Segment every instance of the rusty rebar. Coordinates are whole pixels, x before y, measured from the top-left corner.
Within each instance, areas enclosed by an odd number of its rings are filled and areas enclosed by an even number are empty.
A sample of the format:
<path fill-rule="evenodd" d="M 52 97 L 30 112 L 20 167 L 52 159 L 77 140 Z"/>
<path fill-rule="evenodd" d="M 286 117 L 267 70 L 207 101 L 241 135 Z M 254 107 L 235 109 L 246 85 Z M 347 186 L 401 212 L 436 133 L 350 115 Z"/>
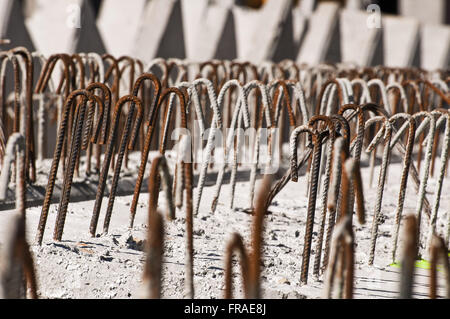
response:
<path fill-rule="evenodd" d="M 12 219 L 7 240 L 2 255 L 3 264 L 0 264 L 0 298 L 9 299 L 27 298 L 27 290 L 29 291 L 28 295 L 33 299 L 37 299 L 37 292 L 38 288 L 36 278 L 33 259 L 29 249 L 25 234 L 25 216 L 21 214 L 15 214 Z"/>
<path fill-rule="evenodd" d="M 33 60 L 31 53 L 24 47 L 16 47 L 11 50 L 13 54 L 20 56 L 24 61 L 26 70 L 25 81 L 26 118 L 25 135 L 26 140 L 27 150 L 25 157 L 25 165 L 27 168 L 27 176 L 33 183 L 36 180 L 35 153 L 34 132 L 33 127 L 33 106 L 32 102 L 33 78 L 34 67 Z"/>
<path fill-rule="evenodd" d="M 103 226 L 103 233 L 107 234 L 112 213 L 113 206 L 125 149 L 128 145 L 128 149 L 132 149 L 136 140 L 137 133 L 142 120 L 142 107 L 140 99 L 132 95 L 126 95 L 119 99 L 114 109 L 114 113 L 112 125 L 110 130 L 108 143 L 104 161 L 102 168 L 96 195 L 96 200 L 94 205 L 93 214 L 91 219 L 90 230 L 91 235 L 95 237 L 95 233 L 97 224 L 107 177 L 110 163 L 112 157 L 112 153 L 117 135 L 118 126 L 124 103 L 130 103 L 130 107 L 126 119 L 125 126 L 122 133 L 117 160 L 114 170 L 113 181 L 112 179 L 108 203 Z M 135 106 L 138 110 L 134 122 L 134 126 L 132 127 Z"/>
<path fill-rule="evenodd" d="M 336 137 L 336 122 L 329 117 L 322 115 L 320 116 L 314 116 L 309 120 L 309 125 L 313 125 L 317 122 L 322 121 L 326 128 L 328 132 L 329 137 L 327 142 L 326 157 L 327 157 L 325 166 L 325 177 L 323 181 L 323 186 L 321 200 L 320 222 L 318 236 L 316 242 L 316 246 L 313 271 L 313 274 L 317 276 L 319 273 L 320 262 L 322 250 L 322 244 L 325 224 L 327 208 L 327 202 L 328 192 L 331 170 L 331 164 L 333 147 Z"/>
<path fill-rule="evenodd" d="M 349 299 L 353 299 L 354 273 L 354 238 L 353 231 L 351 227 L 351 222 L 350 215 L 346 214 L 338 223 L 333 234 L 331 258 L 331 262 L 326 271 L 326 280 L 324 294 L 324 298 L 331 299 L 336 275 L 336 272 L 341 273 L 337 275 L 342 283 L 338 283 L 338 288 L 341 289 L 341 284 L 344 284 L 344 298 Z M 341 295 L 340 291 L 337 295 Z"/>
<path fill-rule="evenodd" d="M 375 117 L 371 119 L 366 122 L 366 129 L 373 123 L 382 121 L 383 125 L 381 129 L 384 133 L 384 144 L 382 160 L 378 181 L 377 193 L 375 206 L 373 214 L 373 219 L 371 233 L 371 238 L 369 260 L 368 262 L 370 266 L 373 264 L 375 256 L 375 250 L 376 242 L 378 235 L 378 224 L 379 226 L 381 215 L 380 217 L 383 196 L 385 184 L 387 167 L 389 163 L 390 157 L 390 144 L 392 132 L 391 126 L 388 119 L 385 117 L 379 116 L 381 117 Z M 374 151 L 377 146 L 377 142 L 374 144 L 370 144 L 366 152 Z"/>
<path fill-rule="evenodd" d="M 393 236 L 392 253 L 392 262 L 395 262 L 398 239 L 400 227 L 406 193 L 406 188 L 409 174 L 408 173 L 410 168 L 411 162 L 411 158 L 414 144 L 414 140 L 416 128 L 416 123 L 412 116 L 406 113 L 398 113 L 394 115 L 388 120 L 393 124 L 399 118 L 404 118 L 407 125 L 408 123 L 408 131 L 407 140 L 406 151 L 403 157 L 402 173 L 401 177 L 400 186 L 396 210 L 395 216 L 395 220 Z M 394 145 L 396 142 L 394 137 L 391 142 L 391 149 Z"/>
<path fill-rule="evenodd" d="M 430 299 L 437 299 L 437 264 L 439 260 L 442 262 L 442 266 L 444 273 L 446 293 L 445 298 L 450 299 L 450 268 L 448 255 L 448 251 L 445 243 L 443 239 L 435 234 L 433 234 L 431 239 L 430 250 L 431 259 L 430 264 L 430 289 L 429 291 Z"/>
<path fill-rule="evenodd" d="M 53 239 L 57 241 L 61 240 L 70 197 L 70 193 L 75 169 L 78 157 L 82 147 L 82 131 L 85 120 L 86 107 L 87 101 L 93 99 L 92 95 L 88 91 L 84 91 L 85 93 L 81 95 L 81 100 L 76 109 L 74 118 L 76 122 L 76 126 L 71 139 L 68 167 L 65 173 L 63 183 L 63 187 L 55 225 Z M 94 107 L 96 102 L 102 102 L 94 99 L 94 103 L 90 106 Z M 101 127 L 97 124 L 97 130 Z M 101 107 L 102 111 L 103 107 Z"/>
<path fill-rule="evenodd" d="M 417 246 L 418 242 L 417 233 L 417 218 L 413 215 L 408 215 L 405 219 L 404 232 L 403 236 L 404 240 L 404 247 L 402 260 L 401 265 L 400 290 L 399 298 L 404 299 L 408 299 L 412 298 L 413 284 L 414 276 L 415 262 L 417 254 Z"/>
<path fill-rule="evenodd" d="M 194 263 L 193 225 L 193 207 L 192 203 L 193 191 L 193 182 L 192 161 L 192 157 L 182 161 L 182 168 L 185 174 L 185 183 L 186 197 L 185 201 L 186 221 L 186 234 L 187 238 L 186 255 L 186 288 L 189 295 L 192 300 L 194 297 L 194 273 L 193 269 Z M 187 136 L 183 136 L 181 143 L 184 145 L 183 149 L 191 148 L 191 142 Z M 192 152 L 187 152 L 190 154 Z"/>
<path fill-rule="evenodd" d="M 430 248 L 430 243 L 433 233 L 435 232 L 438 212 L 440 204 L 440 199 L 442 191 L 442 187 L 444 179 L 445 170 L 445 166 L 447 162 L 449 156 L 450 140 L 450 114 L 449 110 L 442 109 L 438 109 L 432 112 L 433 114 L 437 113 L 441 116 L 439 120 L 444 119 L 446 123 L 443 142 L 441 151 L 440 166 L 439 175 L 437 180 L 435 194 L 434 203 L 432 211 L 430 218 L 430 223 L 429 227 L 428 242 L 427 244 Z M 436 123 L 436 128 L 438 128 L 438 123 Z M 437 121 L 441 123 L 443 121 Z"/>
<path fill-rule="evenodd" d="M 239 124 L 240 123 L 239 118 L 243 116 L 244 127 L 247 128 L 250 126 L 249 114 L 246 93 L 241 84 L 236 80 L 231 80 L 226 82 L 219 93 L 218 97 L 218 101 L 219 109 L 223 107 L 225 93 L 232 87 L 238 88 L 239 92 L 239 98 L 235 107 L 228 136 L 226 142 L 226 147 L 224 159 L 219 171 L 215 187 L 213 199 L 211 206 L 211 210 L 214 212 L 217 206 L 218 201 L 225 171 L 227 164 L 229 155 L 231 152 L 231 147 L 236 131 L 240 129 Z"/>
<path fill-rule="evenodd" d="M 147 162 L 151 144 L 153 131 L 156 124 L 157 117 L 160 107 L 160 102 L 161 84 L 158 78 L 153 75 L 148 73 L 144 73 L 137 79 L 134 85 L 133 93 L 137 94 L 139 90 L 145 81 L 150 81 L 153 85 L 153 103 L 151 103 L 150 114 L 149 120 L 145 125 L 147 129 L 144 142 L 144 146 L 141 152 L 141 160 L 137 177 L 135 189 L 133 198 L 131 203 L 130 212 L 130 227 L 133 227 L 134 219 L 135 214 L 140 192 L 141 187 Z"/>
<path fill-rule="evenodd" d="M 414 118 L 417 118 L 421 116 L 425 116 L 429 119 L 428 123 L 429 127 L 426 148 L 425 160 L 421 178 L 420 183 L 418 197 L 416 206 L 417 224 L 418 238 L 417 236 L 418 243 L 420 246 L 421 238 L 421 233 L 420 235 L 421 227 L 421 222 L 422 210 L 424 203 L 425 194 L 429 175 L 433 143 L 433 140 L 435 136 L 436 126 L 436 120 L 434 114 L 426 112 L 420 112 L 413 115 Z M 420 253 L 420 248 L 418 252 Z"/>
<path fill-rule="evenodd" d="M 69 138 L 68 135 L 67 128 L 69 120 L 69 114 L 75 103 L 78 96 L 85 96 L 87 99 L 89 95 L 85 90 L 74 90 L 67 98 L 64 104 L 62 117 L 60 123 L 56 145 L 47 184 L 46 191 L 41 213 L 36 238 L 36 243 L 41 246 L 49 209 L 57 174 L 58 168 L 60 162 L 63 146 Z"/>
<path fill-rule="evenodd" d="M 312 231 L 314 220 L 317 191 L 317 186 L 321 153 L 322 140 L 321 137 L 317 131 L 308 125 L 303 125 L 298 127 L 292 132 L 290 140 L 291 162 L 291 181 L 298 181 L 297 156 L 297 143 L 299 134 L 304 133 L 308 133 L 314 146 L 313 149 L 313 158 L 311 170 L 312 171 L 311 176 L 310 189 L 308 201 L 307 216 L 304 241 L 304 245 L 302 263 L 301 281 L 304 285 L 307 283 L 312 237 Z"/>
<path fill-rule="evenodd" d="M 261 271 L 262 255 L 261 257 L 264 240 L 264 223 L 267 210 L 264 204 L 264 200 L 270 190 L 272 179 L 270 175 L 265 175 L 258 191 L 252 224 L 251 243 L 252 250 L 249 256 L 249 268 L 248 291 L 248 298 L 253 299 L 257 299 L 261 298 L 260 275 Z"/>
<path fill-rule="evenodd" d="M 249 277 L 249 264 L 248 255 L 244 245 L 242 237 L 238 233 L 234 233 L 231 239 L 228 243 L 226 250 L 225 257 L 225 290 L 224 299 L 231 299 L 232 297 L 232 258 L 234 251 L 238 252 L 240 257 L 241 275 L 242 277 L 243 295 L 244 298 L 248 298 L 249 289 L 248 285 Z"/>
<path fill-rule="evenodd" d="M 149 226 L 147 242 L 146 259 L 144 268 L 143 281 L 144 286 L 146 289 L 146 296 L 151 299 L 157 299 L 161 298 L 162 273 L 163 271 L 162 267 L 164 256 L 164 219 L 159 212 L 149 205 L 148 220 Z"/>

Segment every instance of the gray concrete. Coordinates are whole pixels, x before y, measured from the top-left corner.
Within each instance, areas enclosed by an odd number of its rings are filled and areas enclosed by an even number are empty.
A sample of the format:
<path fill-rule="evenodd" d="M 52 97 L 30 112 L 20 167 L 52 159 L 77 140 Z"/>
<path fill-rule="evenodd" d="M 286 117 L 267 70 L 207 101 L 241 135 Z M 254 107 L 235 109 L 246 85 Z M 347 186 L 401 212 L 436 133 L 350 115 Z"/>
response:
<path fill-rule="evenodd" d="M 57 1 L 47 0 L 27 0 L 27 15 L 25 19 L 25 23 L 37 50 L 47 56 L 56 53 L 67 53 L 97 51 L 101 53 L 104 49 L 103 43 L 99 33 L 96 28 L 95 17 L 89 1 L 85 0 L 61 0 Z M 78 18 L 77 9 L 79 13 L 79 24 L 74 23 Z"/>
<path fill-rule="evenodd" d="M 75 36 L 76 40 L 75 52 L 95 52 L 101 54 L 105 53 L 107 51 L 103 42 L 103 38 L 100 33 L 97 27 L 96 23 L 96 19 L 94 11 L 90 1 L 85 0 L 83 3 L 81 19 L 81 28 L 76 30 Z"/>
<path fill-rule="evenodd" d="M 237 41 L 237 46 L 238 58 L 242 60 L 250 60 L 255 63 L 257 63 L 274 58 L 279 59 L 294 57 L 295 49 L 293 41 L 291 12 L 292 4 L 290 0 L 268 0 L 263 7 L 257 10 L 234 6 L 233 9 L 237 33 L 236 37 Z M 283 37 L 283 41 L 279 40 Z M 284 53 L 280 55 L 280 51 Z"/>
<path fill-rule="evenodd" d="M 115 56 L 130 55 L 132 54 L 134 45 L 139 28 L 142 14 L 144 10 L 147 0 L 135 0 L 131 1 L 115 0 L 102 1 L 102 3 L 97 21 L 97 26 L 105 45 L 107 52 Z"/>
<path fill-rule="evenodd" d="M 226 1 L 222 2 L 214 2 L 208 5 L 208 0 L 182 0 L 183 25 L 187 58 L 196 61 L 205 61 L 213 58 L 226 59 L 233 59 L 237 56 L 234 17 L 231 10 L 231 4 Z"/>
<path fill-rule="evenodd" d="M 424 24 L 421 29 L 421 67 L 428 70 L 432 70 L 444 68 L 449 68 L 450 64 L 450 27 L 448 26 L 431 24 Z"/>
<path fill-rule="evenodd" d="M 420 59 L 417 57 L 420 53 L 420 30 L 419 21 L 413 18 L 401 17 L 384 15 L 382 19 L 383 25 L 383 34 L 384 62 L 387 67 L 408 67 L 412 66 L 419 67 Z"/>
<path fill-rule="evenodd" d="M 418 19 L 421 23 L 440 24 L 445 23 L 445 13 L 448 8 L 450 4 L 447 0 L 431 0 L 426 1 L 422 0 L 398 0 L 399 10 L 400 14 Z"/>
<path fill-rule="evenodd" d="M 308 29 L 309 23 L 309 15 L 304 12 L 299 5 L 298 7 L 293 8 L 292 13 L 293 34 L 293 38 L 295 46 L 296 56 L 297 56 L 301 45 L 303 42 Z"/>
<path fill-rule="evenodd" d="M 299 63 L 306 63 L 312 65 L 327 61 L 328 62 L 340 62 L 339 22 L 339 6 L 334 3 L 320 3 L 309 19 L 308 28 L 303 41 L 300 45 L 300 49 L 296 61 Z"/>
<path fill-rule="evenodd" d="M 1 49 L 4 50 L 19 46 L 25 46 L 28 50 L 33 51 L 34 47 L 30 36 L 26 27 L 24 23 L 23 8 L 21 6 L 19 1 L 13 0 L 2 0 L 0 3 L 0 39 L 9 39 L 11 42 L 8 44 L 1 45 Z"/>
<path fill-rule="evenodd" d="M 382 29 L 374 27 L 374 28 L 369 27 L 371 14 L 361 11 L 343 9 L 340 13 L 340 25 L 341 47 L 342 62 L 347 63 L 355 63 L 361 66 L 371 66 L 383 64 L 383 48 Z"/>
<path fill-rule="evenodd" d="M 143 14 L 141 18 L 137 36 L 134 42 L 134 47 L 132 52 L 135 57 L 147 62 L 156 57 L 169 58 L 186 58 L 181 7 L 181 2 L 178 0 L 152 0 L 146 4 Z"/>

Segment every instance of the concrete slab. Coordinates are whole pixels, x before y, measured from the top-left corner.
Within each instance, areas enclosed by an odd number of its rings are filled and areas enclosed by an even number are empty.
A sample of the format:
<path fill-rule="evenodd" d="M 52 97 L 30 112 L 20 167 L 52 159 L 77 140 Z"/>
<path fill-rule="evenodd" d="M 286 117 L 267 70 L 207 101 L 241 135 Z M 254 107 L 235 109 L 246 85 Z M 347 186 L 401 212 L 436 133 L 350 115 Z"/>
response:
<path fill-rule="evenodd" d="M 291 10 L 292 10 L 292 2 L 289 0 L 269 0 L 259 9 L 250 9 L 238 6 L 233 6 L 233 12 L 235 20 L 237 33 L 236 32 L 238 58 L 244 60 L 250 60 L 255 63 L 258 63 L 267 60 L 287 58 L 293 58 L 295 48 L 293 42 Z M 283 52 L 282 57 L 278 52 Z"/>
<path fill-rule="evenodd" d="M 305 15 L 301 10 L 299 6 L 293 8 L 292 12 L 293 26 L 293 38 L 298 51 L 306 33 L 308 26 L 308 16 Z"/>
<path fill-rule="evenodd" d="M 4 50 L 19 46 L 23 46 L 32 51 L 35 49 L 30 36 L 26 27 L 24 23 L 24 14 L 23 9 L 19 1 L 9 0 L 4 0 L 0 2 L 0 39 L 9 39 L 11 43 L 1 45 L 1 49 Z"/>
<path fill-rule="evenodd" d="M 84 1 L 82 7 L 81 24 L 81 28 L 76 30 L 76 36 L 75 34 L 76 41 L 75 52 L 95 52 L 99 54 L 102 54 L 107 52 L 104 44 L 102 35 L 99 31 L 96 24 L 96 18 L 94 10 L 90 1 Z"/>
<path fill-rule="evenodd" d="M 383 64 L 383 48 L 382 29 L 375 27 L 371 24 L 371 14 L 362 11 L 343 9 L 340 13 L 340 26 L 341 46 L 342 62 L 355 63 L 361 66 L 371 66 Z"/>
<path fill-rule="evenodd" d="M 221 2 L 216 2 L 210 3 L 206 0 L 182 0 L 183 24 L 185 39 L 187 57 L 191 60 L 198 61 L 205 61 L 213 58 L 224 59 L 232 59 L 236 58 L 236 45 L 234 17 L 230 9 L 232 5 Z"/>
<path fill-rule="evenodd" d="M 450 4 L 447 0 L 435 0 L 431 1 L 415 0 L 398 0 L 399 10 L 400 14 L 406 16 L 413 17 L 417 19 L 422 23 L 439 24 L 445 23 L 445 13 L 448 8 Z"/>
<path fill-rule="evenodd" d="M 347 0 L 345 6 L 346 9 L 356 10 L 360 10 L 363 9 L 363 0 Z"/>
<path fill-rule="evenodd" d="M 106 51 L 114 56 L 132 55 L 135 39 L 138 33 L 142 13 L 148 0 L 135 0 L 131 1 L 115 0 L 102 1 L 97 22 L 97 26 L 105 45 Z"/>
<path fill-rule="evenodd" d="M 317 1 L 315 0 L 301 0 L 297 7 L 303 14 L 308 16 L 312 14 L 315 10 L 317 6 Z"/>
<path fill-rule="evenodd" d="M 382 19 L 383 27 L 383 34 L 384 62 L 387 67 L 408 67 L 412 66 L 419 67 L 420 59 L 416 58 L 420 53 L 420 28 L 419 21 L 413 18 L 384 15 Z"/>
<path fill-rule="evenodd" d="M 202 30 L 199 27 L 202 23 L 206 13 L 208 9 L 208 0 L 181 0 L 182 13 L 183 23 L 183 27 L 185 40 L 186 56 L 191 59 L 195 55 L 195 51 L 199 37 L 202 37 L 197 33 Z M 216 27 L 215 30 L 220 28 Z"/>
<path fill-rule="evenodd" d="M 44 0 L 27 0 L 27 15 L 25 19 L 25 23 L 37 50 L 47 56 L 56 53 L 90 52 L 93 51 L 100 53 L 104 52 L 104 48 L 102 40 L 96 28 L 95 20 L 95 16 L 90 3 L 86 0 L 62 0 L 58 1 Z"/>
<path fill-rule="evenodd" d="M 214 58 L 219 59 L 224 59 L 231 60 L 236 58 L 237 56 L 236 26 L 234 16 L 231 10 L 228 8 L 226 15 L 226 20 L 220 35 L 220 38 L 214 54 Z M 214 15 L 212 12 L 212 17 L 220 13 L 216 12 Z M 211 18 L 210 21 L 213 22 L 216 18 Z"/>
<path fill-rule="evenodd" d="M 186 58 L 181 6 L 180 0 L 152 0 L 146 4 L 142 17 L 139 24 L 139 28 L 135 42 L 133 52 L 133 56 L 142 60 L 147 63 L 152 59 L 157 57 L 168 58 Z"/>
<path fill-rule="evenodd" d="M 450 64 L 450 27 L 444 25 L 426 24 L 421 27 L 421 67 L 428 70 L 432 70 L 444 68 L 449 68 Z"/>
<path fill-rule="evenodd" d="M 309 19 L 308 27 L 303 42 L 300 46 L 299 52 L 296 59 L 297 63 L 305 63 L 313 65 L 326 61 L 329 62 L 340 62 L 339 22 L 339 5 L 334 3 L 320 3 Z"/>

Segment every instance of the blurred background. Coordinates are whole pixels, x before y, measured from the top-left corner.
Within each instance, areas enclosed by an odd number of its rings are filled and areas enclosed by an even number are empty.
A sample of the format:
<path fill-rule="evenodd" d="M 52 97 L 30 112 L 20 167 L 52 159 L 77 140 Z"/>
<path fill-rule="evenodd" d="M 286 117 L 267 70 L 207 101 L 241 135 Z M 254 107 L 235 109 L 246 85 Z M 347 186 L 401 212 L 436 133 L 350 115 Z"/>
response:
<path fill-rule="evenodd" d="M 366 66 L 382 64 L 393 67 L 406 67 L 413 66 L 428 69 L 448 68 L 450 47 L 450 0 L 401 0 L 379 1 L 355 0 L 327 1 L 307 0 L 65 0 L 0 0 L 0 30 L 2 42 L 1 50 L 23 45 L 31 51 L 38 51 L 46 56 L 56 53 L 92 52 L 109 53 L 115 56 L 129 55 L 147 62 L 157 57 L 168 58 L 180 58 L 198 61 L 213 59 L 236 59 L 258 63 L 268 60 L 278 62 L 284 59 L 291 59 L 299 63 L 315 64 L 325 62 L 335 63 L 342 62 Z"/>

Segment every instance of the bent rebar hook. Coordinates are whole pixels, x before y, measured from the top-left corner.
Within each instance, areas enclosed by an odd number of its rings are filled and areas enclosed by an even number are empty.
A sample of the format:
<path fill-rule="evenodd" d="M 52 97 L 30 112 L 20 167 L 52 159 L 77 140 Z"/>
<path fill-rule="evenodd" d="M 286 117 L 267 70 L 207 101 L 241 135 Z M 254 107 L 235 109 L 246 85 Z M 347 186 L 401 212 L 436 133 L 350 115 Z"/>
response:
<path fill-rule="evenodd" d="M 111 216 L 120 172 L 125 150 L 125 148 L 132 149 L 136 141 L 136 137 L 142 120 L 142 107 L 140 99 L 132 95 L 126 95 L 119 99 L 115 105 L 112 126 L 111 126 L 106 150 L 102 168 L 99 179 L 94 207 L 90 225 L 90 232 L 91 236 L 95 236 L 96 229 L 103 197 L 104 190 L 106 185 L 106 181 L 115 143 L 117 136 L 118 126 L 123 107 L 125 103 L 130 103 L 130 106 L 123 131 L 113 177 L 106 214 L 105 217 L 103 230 L 105 234 L 108 232 L 109 224 Z M 134 115 L 134 110 L 137 105 L 138 111 L 134 122 L 134 128 L 131 127 Z M 132 134 L 129 139 L 130 130 L 132 130 Z"/>
<path fill-rule="evenodd" d="M 380 222 L 380 214 L 385 183 L 387 166 L 388 166 L 390 158 L 390 145 L 392 133 L 391 125 L 388 118 L 383 116 L 377 116 L 368 120 L 365 124 L 365 131 L 373 124 L 382 121 L 383 125 L 374 139 L 367 148 L 366 152 L 370 152 L 374 150 L 381 139 L 383 134 L 384 145 L 381 165 L 378 182 L 376 201 L 373 215 L 373 219 L 371 233 L 371 237 L 369 261 L 369 265 L 373 264 L 375 256 L 375 248 L 378 235 L 378 226 Z"/>
<path fill-rule="evenodd" d="M 26 205 L 25 172 L 26 168 L 25 161 L 25 149 L 26 142 L 24 136 L 19 133 L 13 133 L 8 140 L 5 160 L 0 177 L 0 201 L 5 199 L 10 177 L 10 171 L 11 163 L 15 159 L 16 149 L 19 153 L 18 160 L 16 167 L 17 171 L 15 188 L 16 192 L 15 200 L 17 213 L 13 217 L 13 221 L 5 247 L 4 251 L 2 268 L 0 266 L 0 298 L 13 298 L 15 299 L 26 297 L 26 293 L 23 288 L 23 276 L 25 276 L 27 285 L 30 290 L 30 298 L 37 299 L 37 287 L 32 255 L 29 250 L 29 246 L 27 242 L 25 233 L 26 217 L 25 211 Z"/>
<path fill-rule="evenodd" d="M 450 140 L 450 111 L 445 109 L 435 109 L 437 110 L 430 112 L 434 115 L 435 114 L 441 115 L 436 124 L 436 130 L 445 121 L 446 125 L 445 126 L 444 138 L 441 151 L 440 166 L 439 174 L 436 185 L 435 192 L 434 203 L 431 214 L 430 219 L 429 232 L 427 245 L 430 247 L 432 238 L 436 228 L 436 224 L 438 212 L 440 204 L 440 199 L 442 191 L 442 187 L 444 179 L 446 164 L 449 156 Z M 447 242 L 449 242 L 450 234 L 450 215 L 447 224 Z"/>
<path fill-rule="evenodd" d="M 77 97 L 84 96 L 84 104 L 89 97 L 92 94 L 84 90 L 75 90 L 66 98 L 63 109 L 63 112 L 58 131 L 58 136 L 56 141 L 56 145 L 47 184 L 45 196 L 41 212 L 36 238 L 36 243 L 41 246 L 44 233 L 54 187 L 59 164 L 61 159 L 63 145 L 69 142 L 68 130 L 69 120 L 69 115 L 74 107 Z M 63 164 L 65 161 L 63 157 Z"/>
<path fill-rule="evenodd" d="M 55 224 L 53 239 L 57 241 L 61 240 L 63 231 L 69 202 L 72 183 L 77 161 L 82 149 L 86 149 L 89 141 L 89 133 L 91 132 L 92 122 L 93 122 L 89 115 L 85 125 L 84 124 L 85 134 L 83 134 L 83 125 L 85 121 L 86 107 L 88 100 L 91 102 L 90 108 L 93 109 L 95 104 L 99 104 L 102 115 L 105 108 L 102 104 L 100 98 L 95 99 L 93 95 L 89 91 L 85 90 L 85 94 L 81 94 L 82 99 L 76 108 L 74 115 L 76 126 L 71 139 L 68 166 L 64 176 L 62 191 Z M 90 141 L 96 144 L 100 128 L 100 122 L 104 117 L 100 117 L 96 127 L 94 135 Z M 88 113 L 92 114 L 93 110 Z M 102 138 L 104 138 L 104 130 Z"/>
<path fill-rule="evenodd" d="M 33 123 L 33 106 L 32 102 L 33 86 L 33 70 L 34 72 L 33 59 L 31 53 L 24 47 L 18 47 L 11 49 L 12 53 L 21 57 L 25 66 L 26 72 L 25 81 L 24 79 L 26 107 L 25 132 L 26 145 L 27 151 L 25 155 L 25 165 L 27 168 L 27 179 L 29 174 L 30 174 L 29 179 L 30 177 L 31 182 L 35 182 L 36 177 L 35 158 L 35 151 Z M 29 172 L 29 168 L 31 171 L 31 175 Z"/>
<path fill-rule="evenodd" d="M 411 161 L 411 157 L 413 149 L 414 144 L 414 140 L 416 128 L 416 124 L 414 118 L 410 114 L 404 113 L 398 113 L 393 115 L 389 120 L 392 125 L 393 126 L 398 119 L 404 119 L 407 125 L 408 129 L 406 151 L 403 157 L 402 173 L 401 177 L 400 186 L 396 210 L 395 217 L 395 228 L 393 234 L 392 257 L 392 262 L 395 262 L 396 256 L 397 245 L 400 227 L 400 221 L 401 221 L 404 204 L 405 197 L 406 193 L 406 189 Z M 394 137 L 391 141 L 390 146 L 392 150 L 395 144 L 398 140 Z"/>
<path fill-rule="evenodd" d="M 258 113 L 256 116 L 257 123 L 255 123 L 257 132 L 255 137 L 253 150 L 250 177 L 250 192 L 249 205 L 250 209 L 253 209 L 254 190 L 255 186 L 257 169 L 259 163 L 261 132 L 263 120 L 263 112 L 265 115 L 266 125 L 269 130 L 273 129 L 272 128 L 272 116 L 270 108 L 271 104 L 267 88 L 262 82 L 257 80 L 253 80 L 245 85 L 243 89 L 247 91 L 246 96 L 248 97 L 252 89 L 257 89 L 261 96 L 262 104 L 262 108 L 258 118 Z M 235 180 L 237 165 L 233 162 L 232 185 L 233 190 L 234 189 L 236 178 Z M 230 203 L 230 207 L 233 207 L 233 197 Z M 234 190 L 232 192 L 234 195 Z"/>
<path fill-rule="evenodd" d="M 143 180 L 144 172 L 153 135 L 153 130 L 156 125 L 156 121 L 163 104 L 168 99 L 175 95 L 179 98 L 181 111 L 181 125 L 183 128 L 187 128 L 185 98 L 183 92 L 177 88 L 165 88 L 158 100 L 155 100 L 155 105 L 152 110 L 148 124 L 147 135 L 146 135 L 143 153 L 141 157 L 141 162 L 138 177 L 130 210 L 130 220 L 129 227 L 133 227 L 134 220 L 140 191 L 140 186 Z M 167 141 L 167 130 L 171 117 L 171 111 L 166 110 L 164 124 L 162 128 L 166 133 L 162 136 L 159 146 L 159 153 L 164 155 Z M 159 97 L 159 91 L 156 87 L 157 94 Z M 171 107 L 171 103 L 169 103 L 169 107 Z"/>
<path fill-rule="evenodd" d="M 211 107 L 213 111 L 213 116 L 211 120 L 207 142 L 205 149 L 206 151 L 206 158 L 202 158 L 202 163 L 199 175 L 199 179 L 197 189 L 198 189 L 194 204 L 194 209 L 193 213 L 195 217 L 198 213 L 198 212 L 204 186 L 208 164 L 209 164 L 214 146 L 213 141 L 216 135 L 217 130 L 222 129 L 222 116 L 218 104 L 215 90 L 211 81 L 206 79 L 198 79 L 193 81 L 188 90 L 195 107 L 198 119 L 200 117 L 203 119 L 202 109 L 200 103 L 200 99 L 197 86 L 202 84 L 206 87 Z M 201 137 L 203 138 L 205 132 L 203 120 L 199 121 Z M 187 107 L 189 105 L 191 101 L 189 101 Z"/>
<path fill-rule="evenodd" d="M 339 115 L 333 115 L 329 116 L 316 116 L 310 119 L 316 121 L 323 121 L 327 128 L 329 133 L 328 136 L 328 145 L 326 153 L 325 176 L 323 183 L 321 202 L 320 227 L 316 243 L 316 248 L 313 275 L 319 275 L 320 262 L 322 250 L 322 245 L 326 218 L 329 187 L 332 166 L 333 149 L 337 134 L 337 127 L 340 126 L 343 132 L 345 140 L 349 141 L 350 135 L 350 129 L 348 123 L 345 118 Z"/>
<path fill-rule="evenodd" d="M 224 155 L 224 160 L 220 168 L 217 179 L 215 187 L 213 201 L 211 207 L 212 212 L 214 212 L 217 205 L 221 187 L 223 182 L 223 178 L 226 166 L 228 161 L 228 157 L 231 151 L 231 145 L 233 141 L 234 136 L 237 135 L 235 131 L 241 129 L 241 124 L 243 120 L 244 124 L 244 127 L 247 128 L 250 126 L 250 122 L 246 93 L 239 81 L 235 80 L 230 80 L 224 84 L 218 96 L 218 104 L 220 110 L 223 106 L 225 93 L 233 86 L 238 88 L 239 92 L 239 98 L 234 109 L 233 116 L 229 133 L 227 137 L 226 144 L 227 150 Z M 235 149 L 234 156 L 237 156 L 238 150 Z M 238 136 L 239 138 L 239 132 L 237 132 Z"/>
<path fill-rule="evenodd" d="M 317 187 L 322 144 L 322 137 L 317 130 L 308 125 L 303 125 L 296 128 L 292 133 L 290 138 L 291 176 L 292 181 L 297 182 L 298 178 L 297 157 L 297 142 L 300 134 L 305 133 L 309 134 L 311 141 L 314 144 L 311 171 L 310 189 L 308 201 L 307 215 L 302 264 L 301 279 L 301 283 L 306 284 L 308 278 L 309 262 L 311 250 L 312 237 L 317 193 Z M 314 122 L 314 116 L 309 120 Z"/>
<path fill-rule="evenodd" d="M 417 240 L 419 245 L 421 241 L 420 231 L 421 229 L 422 209 L 424 205 L 424 201 L 425 197 L 427 184 L 430 170 L 430 166 L 432 151 L 436 128 L 436 123 L 435 114 L 423 111 L 413 114 L 414 119 L 424 116 L 428 119 L 421 122 L 428 122 L 428 127 L 429 127 L 427 140 L 426 147 L 425 160 L 420 181 L 418 196 L 416 205 L 417 225 Z M 416 132 L 416 138 L 420 136 L 420 125 Z"/>
<path fill-rule="evenodd" d="M 150 112 L 148 123 L 144 123 L 147 129 L 144 141 L 144 146 L 141 152 L 141 160 L 138 174 L 134 191 L 134 194 L 130 209 L 130 228 L 133 227 L 134 219 L 135 214 L 140 192 L 141 187 L 151 145 L 153 130 L 156 124 L 156 120 L 160 107 L 159 103 L 161 90 L 161 84 L 159 80 L 155 75 L 149 73 L 145 73 L 138 77 L 134 85 L 133 92 L 136 96 L 143 85 L 144 81 L 150 81 L 153 85 L 153 103 L 151 103 L 151 107 Z"/>

